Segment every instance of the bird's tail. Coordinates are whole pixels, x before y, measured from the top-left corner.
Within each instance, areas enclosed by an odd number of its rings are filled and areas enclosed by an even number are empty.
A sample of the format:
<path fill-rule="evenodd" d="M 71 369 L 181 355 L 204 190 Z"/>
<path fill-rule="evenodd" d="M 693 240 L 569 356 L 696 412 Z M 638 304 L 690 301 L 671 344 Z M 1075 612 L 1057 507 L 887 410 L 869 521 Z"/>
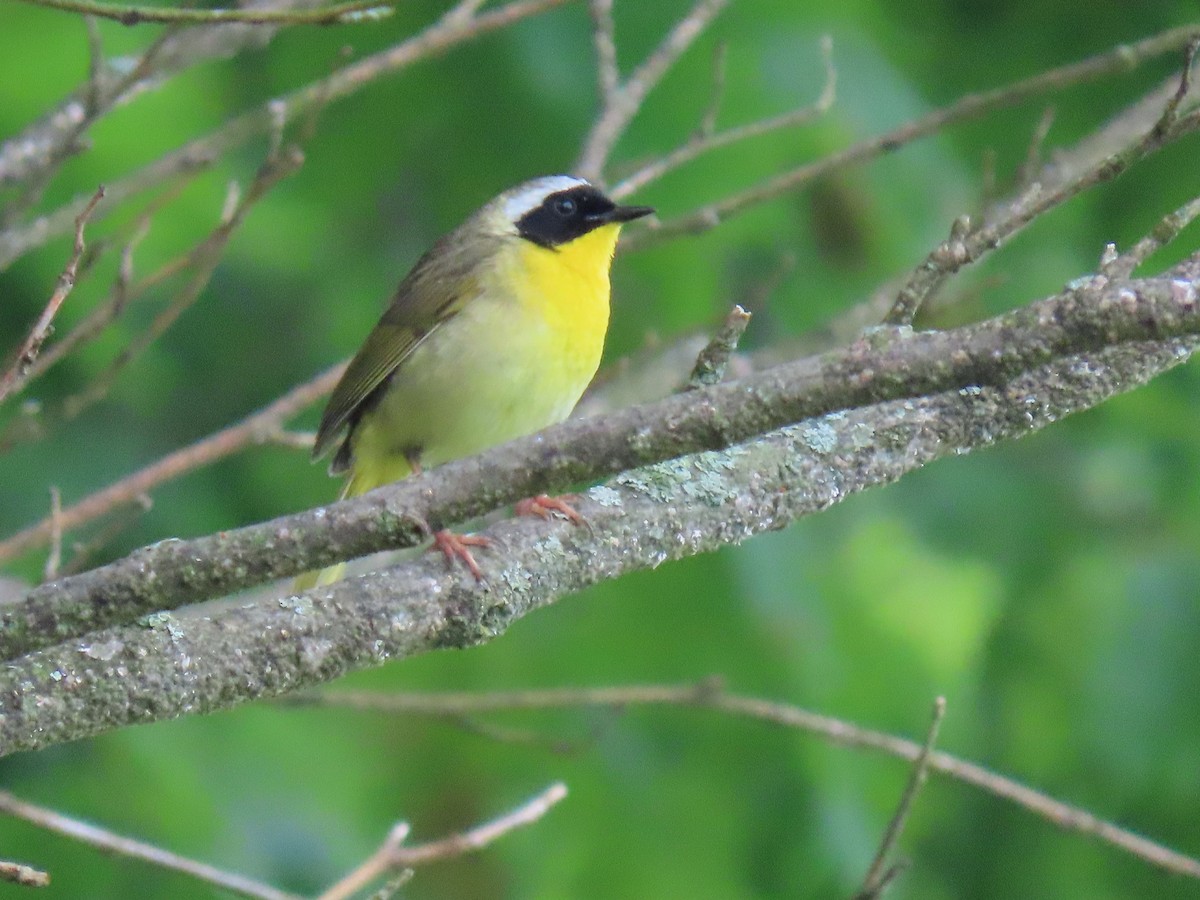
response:
<path fill-rule="evenodd" d="M 338 498 L 345 499 L 361 495 L 377 487 L 405 477 L 411 473 L 411 468 L 391 460 L 388 466 L 372 467 L 363 466 L 355 462 Z M 323 569 L 306 572 L 296 577 L 293 583 L 293 591 L 299 592 L 334 583 L 342 578 L 346 567 L 346 563 L 338 563 Z"/>

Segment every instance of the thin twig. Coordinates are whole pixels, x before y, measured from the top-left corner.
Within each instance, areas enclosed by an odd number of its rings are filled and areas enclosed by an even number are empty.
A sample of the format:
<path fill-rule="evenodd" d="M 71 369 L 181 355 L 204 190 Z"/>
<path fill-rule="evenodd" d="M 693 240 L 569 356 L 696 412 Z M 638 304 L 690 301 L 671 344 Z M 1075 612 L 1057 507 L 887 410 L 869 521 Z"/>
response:
<path fill-rule="evenodd" d="M 1088 59 L 1044 72 L 998 89 L 965 96 L 953 103 L 883 134 L 855 144 L 821 159 L 801 165 L 720 200 L 708 203 L 677 218 L 631 234 L 621 245 L 627 250 L 640 249 L 659 244 L 682 235 L 706 231 L 733 215 L 794 190 L 834 171 L 864 162 L 894 151 L 915 140 L 937 132 L 952 124 L 974 118 L 993 110 L 1015 105 L 1033 96 L 1096 79 L 1111 73 L 1127 71 L 1145 60 L 1176 51 L 1191 42 L 1200 32 L 1200 26 L 1192 24 L 1174 29 L 1132 44 L 1122 45 Z"/>
<path fill-rule="evenodd" d="M 149 23 L 185 25 L 213 25 L 231 23 L 258 25 L 318 25 L 347 24 L 380 19 L 393 14 L 392 7 L 401 0 L 353 0 L 316 10 L 291 10 L 254 8 L 202 9 L 107 4 L 88 0 L 21 0 L 28 4 L 113 20 L 127 26 Z"/>
<path fill-rule="evenodd" d="M 192 177 L 181 177 L 173 186 L 154 199 L 140 215 L 121 251 L 117 275 L 108 298 L 63 336 L 44 351 L 30 368 L 25 384 L 35 380 L 83 344 L 95 338 L 121 315 L 131 301 L 136 300 L 149 284 L 133 287 L 133 254 L 148 234 L 153 220 L 170 202 L 174 201 L 191 182 Z"/>
<path fill-rule="evenodd" d="M 701 156 L 727 146 L 781 130 L 809 123 L 828 112 L 836 101 L 836 70 L 832 57 L 832 38 L 823 36 L 820 43 L 826 78 L 820 94 L 815 102 L 781 114 L 726 129 L 718 132 L 705 127 L 707 116 L 696 134 L 685 144 L 657 159 L 645 164 L 613 186 L 609 193 L 615 200 L 623 199 L 662 177 Z"/>
<path fill-rule="evenodd" d="M 175 29 L 169 27 L 156 37 L 131 66 L 113 67 L 119 73 L 110 81 L 100 79 L 107 71 L 94 55 L 90 61 L 88 81 L 77 95 L 43 118 L 41 126 L 32 128 L 33 135 L 20 135 L 6 142 L 0 149 L 10 155 L 13 144 L 17 145 L 16 155 L 41 157 L 39 162 L 15 168 L 24 170 L 25 178 L 20 196 L 0 212 L 0 227 L 6 230 L 38 203 L 65 161 L 83 148 L 83 137 L 102 115 L 112 109 L 120 98 L 131 96 L 136 87 L 147 82 L 159 68 L 163 53 L 175 34 Z M 89 44 L 93 54 L 101 52 L 89 29 Z M 86 16 L 86 22 L 96 22 L 92 16 Z"/>
<path fill-rule="evenodd" d="M 399 890 L 413 878 L 416 870 L 408 869 L 402 871 L 396 876 L 390 879 L 380 888 L 367 900 L 391 900 L 399 891 Z"/>
<path fill-rule="evenodd" d="M 1051 191 L 1043 191 L 1035 183 L 998 221 L 973 229 L 965 216 L 956 220 L 948 240 L 933 250 L 911 274 L 884 320 L 888 325 L 910 325 L 923 303 L 939 289 L 951 275 L 997 248 L 1040 216 L 1090 188 L 1118 177 L 1136 163 L 1157 151 L 1169 141 L 1200 126 L 1200 116 L 1194 113 L 1181 119 L 1178 114 L 1179 107 L 1189 90 L 1191 68 L 1197 49 L 1197 42 L 1192 42 L 1187 47 L 1184 67 L 1178 90 L 1172 95 L 1159 119 L 1147 133 L 1118 153 L 1101 160 Z"/>
<path fill-rule="evenodd" d="M 206 167 L 223 154 L 271 130 L 270 103 L 283 103 L 289 124 L 316 104 L 327 103 L 346 97 L 387 74 L 481 36 L 562 5 L 569 0 L 512 0 L 504 5 L 477 15 L 472 14 L 482 0 L 463 0 L 431 26 L 400 43 L 341 68 L 334 75 L 315 81 L 228 121 L 206 135 L 189 142 L 139 170 L 107 185 L 111 209 L 132 196 L 178 175 Z M 67 230 L 83 204 L 76 199 L 22 227 L 0 232 L 0 271 L 7 267 L 12 261 Z"/>
<path fill-rule="evenodd" d="M 735 305 L 729 313 L 718 331 L 700 353 L 685 388 L 691 390 L 721 382 L 730 358 L 737 348 L 739 342 L 750 322 L 751 314 L 739 305 Z"/>
<path fill-rule="evenodd" d="M 1188 95 L 1191 88 L 1193 70 L 1197 54 L 1200 49 L 1200 35 L 1190 41 L 1184 51 L 1184 60 L 1177 88 L 1169 100 L 1152 133 L 1153 139 L 1164 139 L 1177 122 L 1182 106 Z"/>
<path fill-rule="evenodd" d="M 660 44 L 627 79 L 608 94 L 600 113 L 593 123 L 573 170 L 586 179 L 599 182 L 606 162 L 613 148 L 639 110 L 646 97 L 680 56 L 728 4 L 730 0 L 698 0 L 691 10 L 681 18 Z"/>
<path fill-rule="evenodd" d="M 115 509 L 137 501 L 162 483 L 226 457 L 250 445 L 272 440 L 280 423 L 332 391 L 346 364 L 340 362 L 311 380 L 292 389 L 265 407 L 241 421 L 212 434 L 193 444 L 169 454 L 146 467 L 92 494 L 62 511 L 59 518 L 63 531 L 70 531 Z M 6 561 L 45 543 L 52 533 L 52 523 L 49 517 L 0 543 L 0 561 Z"/>
<path fill-rule="evenodd" d="M 1151 231 L 1140 239 L 1132 248 L 1101 267 L 1101 274 L 1111 278 L 1127 278 L 1155 252 L 1174 240 L 1183 229 L 1200 216 L 1200 196 L 1193 199 L 1162 219 Z"/>
<path fill-rule="evenodd" d="M 51 527 L 50 550 L 43 572 L 43 580 L 50 581 L 57 577 L 61 566 L 62 556 L 62 542 L 63 534 L 61 518 L 62 517 L 61 494 L 57 486 L 50 485 L 51 506 L 49 519 Z"/>
<path fill-rule="evenodd" d="M 108 545 L 153 508 L 153 499 L 147 494 L 142 494 L 133 498 L 131 502 L 116 508 L 110 513 L 104 524 L 88 537 L 86 541 L 72 543 L 72 558 L 59 572 L 58 577 L 64 577 L 86 570 L 93 556 Z"/>
<path fill-rule="evenodd" d="M 726 66 L 728 54 L 728 45 L 723 41 L 716 45 L 713 55 L 710 96 L 705 110 L 701 118 L 698 132 L 699 136 L 710 136 L 715 132 L 717 118 L 720 113 L 724 98 L 726 86 Z"/>
<path fill-rule="evenodd" d="M 407 869 L 438 860 L 459 856 L 482 849 L 513 830 L 536 822 L 567 796 L 567 787 L 560 782 L 554 784 L 516 809 L 498 818 L 461 833 L 424 844 L 408 847 L 402 846 L 410 831 L 406 823 L 397 823 L 377 851 L 339 882 L 320 895 L 319 900 L 345 900 L 390 871 Z"/>
<path fill-rule="evenodd" d="M 861 889 L 855 900 L 877 900 L 906 866 L 902 861 L 884 869 L 899 839 L 916 798 L 927 777 L 929 762 L 946 709 L 945 697 L 939 697 L 935 700 L 931 722 L 919 755 L 912 765 L 910 776 L 895 812 L 886 830 L 866 875 Z"/>
<path fill-rule="evenodd" d="M 1042 154 L 1046 139 L 1055 119 L 1055 108 L 1047 105 L 1038 121 L 1026 152 L 1026 157 L 1017 175 L 1017 184 L 1023 190 L 1033 183 L 1036 174 L 1042 167 Z M 994 160 L 992 177 L 994 182 Z M 988 207 L 985 202 L 984 209 Z"/>
<path fill-rule="evenodd" d="M 51 882 L 50 876 L 47 872 L 22 864 L 9 861 L 0 861 L 0 880 L 28 887 L 48 887 Z"/>
<path fill-rule="evenodd" d="M 143 861 L 159 867 L 180 873 L 241 896 L 263 900 L 301 900 L 297 896 L 253 880 L 124 836 L 19 799 L 6 791 L 0 791 L 0 811 L 47 830 L 111 853 Z"/>
<path fill-rule="evenodd" d="M 415 866 L 480 850 L 486 847 L 511 831 L 538 821 L 554 806 L 566 798 L 568 792 L 565 784 L 556 781 L 541 793 L 507 814 L 462 833 L 449 836 L 438 840 L 408 848 L 400 846 L 394 853 L 394 867 L 404 867 Z"/>
<path fill-rule="evenodd" d="M 391 868 L 392 853 L 407 839 L 411 829 L 407 822 L 400 822 L 392 827 L 384 841 L 375 852 L 336 883 L 318 896 L 317 900 L 346 900 L 386 874 Z"/>
<path fill-rule="evenodd" d="M 104 54 L 103 39 L 98 20 L 92 16 L 84 16 L 84 22 L 87 33 L 88 47 L 88 73 L 84 96 L 84 118 L 88 119 L 95 116 L 101 105 L 102 88 L 101 81 L 105 63 Z"/>
<path fill-rule="evenodd" d="M 915 764 L 925 753 L 929 769 L 1013 803 L 1063 829 L 1091 835 L 1162 869 L 1200 879 L 1200 861 L 1101 819 L 1086 810 L 1066 804 L 1017 781 L 941 751 L 926 752 L 921 744 L 788 704 L 726 692 L 721 678 L 710 678 L 694 684 L 670 685 L 641 685 L 475 693 L 407 694 L 339 690 L 297 695 L 287 698 L 284 703 L 330 706 L 404 714 L 439 715 L 449 717 L 500 711 L 590 707 L 620 708 L 638 705 L 694 706 L 804 731 L 846 747 L 877 750 Z"/>
<path fill-rule="evenodd" d="M 57 285 L 49 301 L 18 352 L 13 364 L 0 379 L 0 403 L 19 389 L 51 330 L 54 318 L 74 286 L 77 270 L 85 248 L 84 231 L 86 223 L 96 206 L 105 195 L 105 187 L 101 185 L 75 220 L 75 236 L 72 253 L 65 268 L 59 277 Z"/>
<path fill-rule="evenodd" d="M 129 342 L 103 372 L 84 390 L 66 399 L 62 405 L 64 418 L 73 419 L 108 394 L 120 374 L 173 325 L 202 295 L 221 260 L 222 252 L 252 207 L 278 183 L 298 170 L 304 161 L 300 149 L 293 147 L 269 158 L 260 168 L 243 198 L 233 189 L 228 194 L 219 225 L 198 245 L 168 266 L 193 270 L 187 282 L 170 303 L 155 316 L 146 330 Z"/>
<path fill-rule="evenodd" d="M 613 15 L 612 17 L 613 0 L 589 0 L 588 7 L 593 23 L 592 37 L 597 59 L 597 75 L 599 95 L 602 106 L 608 104 L 619 85 L 619 71 L 617 67 Z"/>

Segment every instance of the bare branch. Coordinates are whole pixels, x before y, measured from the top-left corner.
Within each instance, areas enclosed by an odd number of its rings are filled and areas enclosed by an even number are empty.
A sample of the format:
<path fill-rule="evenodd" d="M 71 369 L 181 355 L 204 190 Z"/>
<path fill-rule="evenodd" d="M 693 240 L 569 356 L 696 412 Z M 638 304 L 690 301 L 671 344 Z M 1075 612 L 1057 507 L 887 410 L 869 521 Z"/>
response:
<path fill-rule="evenodd" d="M 597 72 L 599 95 L 603 107 L 610 103 L 619 86 L 619 72 L 617 66 L 613 19 L 612 14 L 613 0 L 589 0 L 588 6 L 593 22 L 593 41 L 597 58 Z"/>
<path fill-rule="evenodd" d="M 984 322 L 943 332 L 902 333 L 890 341 L 875 334 L 841 350 L 787 364 L 739 379 L 592 419 L 574 419 L 467 459 L 455 461 L 351 500 L 190 541 L 165 542 L 93 571 L 33 590 L 24 601 L 0 609 L 0 656 L 7 656 L 110 623 L 119 622 L 378 551 L 419 544 L 427 538 L 423 522 L 438 528 L 467 520 L 528 496 L 559 492 L 606 475 L 708 449 L 724 448 L 805 419 L 890 399 L 920 397 L 933 392 L 1007 383 L 1018 374 L 1072 355 L 1116 352 L 1134 343 L 1154 341 L 1171 347 L 1172 365 L 1187 357 L 1173 342 L 1187 342 L 1200 332 L 1200 274 L 1185 265 L 1153 279 L 1113 283 L 1101 277 L 1073 284 L 1061 294 Z M 45 538 L 24 533 L 0 545 L 5 554 Z M 222 561 L 220 565 L 196 567 L 196 558 Z M 1120 387 L 1127 390 L 1142 380 L 1131 375 Z M 1038 421 L 1022 418 L 1022 435 Z M 152 582 L 143 576 L 148 567 L 156 573 Z"/>
<path fill-rule="evenodd" d="M 946 702 L 944 697 L 938 697 L 934 704 L 932 719 L 918 757 L 914 760 L 909 779 L 897 808 L 886 830 L 855 900 L 876 900 L 904 869 L 904 863 L 897 863 L 885 869 L 887 861 L 900 837 L 915 799 L 926 779 L 930 763 L 930 759 L 945 712 Z"/>
<path fill-rule="evenodd" d="M 1017 183 L 1023 191 L 1034 182 L 1036 174 L 1042 167 L 1042 154 L 1045 142 L 1055 118 L 1055 111 L 1053 106 L 1047 106 L 1040 117 L 1032 135 L 1025 159 L 1017 176 Z M 991 177 L 994 186 L 994 159 L 993 162 L 993 173 Z"/>
<path fill-rule="evenodd" d="M 128 26 L 150 23 L 185 25 L 216 25 L 234 23 L 253 25 L 323 25 L 346 24 L 377 20 L 391 15 L 395 4 L 401 0 L 353 0 L 314 10 L 259 9 L 252 8 L 198 9 L 184 7 L 168 8 L 154 6 L 120 5 L 82 0 L 20 0 L 28 4 L 112 20 Z"/>
<path fill-rule="evenodd" d="M 365 861 L 320 895 L 316 900 L 345 900 L 362 890 L 392 869 L 391 860 L 392 854 L 407 838 L 410 832 L 410 826 L 403 821 L 393 826 L 382 845 Z"/>
<path fill-rule="evenodd" d="M 1197 46 L 1194 42 L 1187 47 L 1185 66 L 1178 91 L 1173 95 L 1153 128 L 1130 146 L 1101 161 L 1050 191 L 1043 191 L 1039 185 L 1033 184 L 1024 196 L 1009 208 L 1008 214 L 981 228 L 971 229 L 967 218 L 961 216 L 952 228 L 949 240 L 933 250 L 916 269 L 897 295 L 896 301 L 884 320 L 889 325 L 910 325 L 922 304 L 943 285 L 949 276 L 997 248 L 1040 216 L 1095 185 L 1117 178 L 1137 162 L 1154 153 L 1172 139 L 1200 127 L 1200 115 L 1179 119 L 1178 109 L 1190 86 L 1190 72 Z"/>
<path fill-rule="evenodd" d="M 0 811 L 41 828 L 120 856 L 141 860 L 155 866 L 180 873 L 241 896 L 263 900 L 302 900 L 297 896 L 255 881 L 173 853 L 164 849 L 113 833 L 105 829 L 19 799 L 6 791 L 0 791 Z"/>
<path fill-rule="evenodd" d="M 1127 252 L 1118 256 L 1100 270 L 1108 278 L 1127 278 L 1155 252 L 1168 244 L 1176 238 L 1180 232 L 1200 216 L 1200 196 L 1182 206 L 1177 210 L 1163 218 L 1153 230 L 1142 238 Z"/>
<path fill-rule="evenodd" d="M 0 403 L 19 390 L 26 379 L 28 371 L 50 333 L 54 318 L 74 286 L 77 270 L 85 248 L 84 237 L 84 227 L 96 206 L 105 195 L 105 188 L 100 186 L 75 220 L 75 238 L 72 254 L 58 281 L 55 291 L 20 349 L 13 364 L 0 378 Z"/>
<path fill-rule="evenodd" d="M 496 638 L 516 619 L 588 585 L 775 529 L 940 458 L 1024 435 L 1141 384 L 1185 360 L 1200 342 L 1200 259 L 1200 255 L 1156 279 L 1101 285 L 1100 279 L 982 324 L 954 331 L 919 333 L 883 343 L 867 339 L 849 350 L 595 420 L 569 421 L 534 437 L 443 466 L 349 502 L 198 540 L 161 542 L 117 563 L 40 588 L 3 608 L 6 666 L 0 668 L 0 753 L 32 749 L 138 722 L 206 712 L 324 682 L 346 672 L 439 647 L 461 647 Z M 398 536 L 421 533 L 414 519 L 424 512 L 493 508 L 508 490 L 520 497 L 590 478 L 587 472 L 626 470 L 625 459 L 660 455 L 669 462 L 624 473 L 590 490 L 577 504 L 592 530 L 526 517 L 501 521 L 486 532 L 500 550 L 480 559 L 489 588 L 427 553 L 393 567 L 282 599 L 275 596 L 138 616 L 262 580 L 266 571 L 290 574 L 330 563 L 350 547 L 396 545 Z M 687 443 L 726 445 L 741 428 L 762 436 L 727 450 L 679 455 Z M 767 415 L 798 424 L 761 433 Z M 822 405 L 839 411 L 809 420 Z M 350 526 L 352 514 L 362 515 L 361 531 Z M 260 666 L 264 654 L 273 661 L 268 674 Z"/>
<path fill-rule="evenodd" d="M 812 103 L 782 114 L 734 127 L 718 132 L 704 126 L 687 142 L 675 150 L 654 161 L 647 163 L 612 187 L 609 193 L 614 199 L 623 199 L 678 168 L 709 152 L 760 136 L 811 122 L 823 115 L 833 106 L 836 98 L 836 71 L 832 59 L 832 39 L 826 36 L 821 39 L 821 50 L 825 64 L 826 80 L 818 99 Z"/>
<path fill-rule="evenodd" d="M 50 489 L 51 503 L 51 509 L 49 518 L 51 530 L 51 549 L 44 567 L 43 580 L 48 581 L 52 580 L 58 576 L 62 559 L 62 540 L 63 536 L 62 521 L 61 494 L 58 488 L 52 485 Z"/>
<path fill-rule="evenodd" d="M 816 161 L 804 164 L 721 200 L 710 203 L 675 219 L 630 235 L 621 245 L 626 249 L 642 249 L 682 235 L 707 231 L 732 215 L 796 189 L 830 173 L 890 153 L 915 140 L 937 132 L 949 125 L 976 117 L 990 111 L 1017 104 L 1031 97 L 1126 70 L 1147 60 L 1182 49 L 1200 34 L 1200 26 L 1190 25 L 1168 31 L 1136 43 L 1121 46 L 1085 60 L 1045 72 L 995 90 L 965 96 L 952 104 L 876 137 L 863 141 Z"/>
<path fill-rule="evenodd" d="M 127 344 L 108 367 L 83 391 L 63 401 L 63 415 L 70 420 L 108 394 L 120 374 L 173 325 L 181 315 L 197 301 L 208 285 L 221 259 L 224 249 L 251 209 L 280 181 L 298 171 L 303 162 L 303 154 L 298 147 L 292 147 L 267 159 L 260 168 L 244 197 L 235 188 L 229 192 L 219 225 L 193 249 L 165 267 L 166 271 L 190 270 L 191 274 L 187 282 L 170 303 L 158 313 L 145 331 Z M 134 290 L 135 294 L 145 288 L 143 284 Z"/>
<path fill-rule="evenodd" d="M 99 305 L 70 331 L 45 349 L 30 368 L 26 383 L 34 381 L 80 346 L 97 337 L 105 328 L 119 317 L 129 303 L 145 288 L 150 286 L 151 282 L 144 282 L 137 291 L 132 287 L 133 275 L 133 253 L 148 234 L 153 219 L 191 183 L 190 177 L 180 177 L 174 185 L 152 201 L 138 218 L 129 238 L 121 250 L 118 273 L 108 298 Z"/>
<path fill-rule="evenodd" d="M 110 209 L 137 194 L 174 177 L 206 167 L 223 154 L 259 135 L 268 133 L 277 120 L 272 113 L 281 102 L 288 124 L 309 112 L 312 107 L 348 96 L 379 78 L 468 41 L 563 4 L 569 0 L 512 0 L 503 6 L 476 16 L 471 14 L 481 0 L 463 0 L 430 27 L 392 47 L 341 68 L 331 76 L 298 89 L 232 119 L 214 131 L 179 148 L 146 167 L 107 185 Z M 0 232 L 0 271 L 27 252 L 66 231 L 84 204 L 78 199 L 23 226 Z"/>
<path fill-rule="evenodd" d="M 139 500 L 158 486 L 185 473 L 216 462 L 250 445 L 274 441 L 282 422 L 331 392 L 346 365 L 343 361 L 308 381 L 294 388 L 261 410 L 187 447 L 181 449 L 89 496 L 60 512 L 58 519 L 60 528 L 69 531 Z M 0 561 L 10 559 L 44 544 L 53 533 L 54 521 L 49 517 L 0 543 Z"/>
<path fill-rule="evenodd" d="M 56 577 L 64 577 L 86 570 L 92 556 L 107 546 L 153 507 L 153 499 L 145 493 L 135 496 L 130 502 L 115 509 L 103 524 L 84 541 L 76 541 L 72 543 L 72 557 Z"/>
<path fill-rule="evenodd" d="M 411 830 L 405 822 L 395 826 L 379 849 L 361 865 L 320 896 L 317 900 L 345 900 L 391 871 L 406 869 L 439 860 L 459 856 L 482 849 L 514 830 L 535 823 L 567 796 L 567 787 L 560 782 L 554 784 L 516 809 L 498 818 L 461 833 L 413 847 L 402 846 Z"/>
<path fill-rule="evenodd" d="M 599 183 L 607 160 L 613 148 L 639 110 L 646 97 L 680 56 L 728 4 L 730 0 L 697 0 L 693 7 L 675 26 L 662 42 L 622 84 L 613 88 L 606 96 L 604 104 L 585 140 L 580 154 L 572 170 L 585 178 Z"/>
<path fill-rule="evenodd" d="M 924 758 L 928 770 L 980 789 L 1044 819 L 1065 830 L 1087 834 L 1158 867 L 1193 878 L 1200 878 L 1200 862 L 1102 819 L 1082 809 L 1057 800 L 1022 783 L 945 752 L 932 750 L 928 735 L 922 744 L 785 703 L 728 692 L 718 676 L 694 684 L 609 686 L 597 688 L 560 688 L 477 693 L 391 693 L 341 690 L 295 695 L 286 699 L 287 704 L 334 706 L 370 711 L 450 717 L 505 711 L 592 707 L 623 708 L 642 705 L 694 707 L 768 723 L 809 733 L 841 746 L 879 751 L 917 765 Z"/>

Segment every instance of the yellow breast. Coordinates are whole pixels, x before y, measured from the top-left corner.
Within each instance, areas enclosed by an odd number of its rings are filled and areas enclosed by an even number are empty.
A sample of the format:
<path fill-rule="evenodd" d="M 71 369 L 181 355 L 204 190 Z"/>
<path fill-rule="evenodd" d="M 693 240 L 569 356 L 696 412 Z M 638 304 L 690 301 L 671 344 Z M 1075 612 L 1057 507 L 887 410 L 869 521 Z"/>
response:
<path fill-rule="evenodd" d="M 620 227 L 614 224 L 600 227 L 567 244 L 550 250 L 528 241 L 521 241 L 507 275 L 510 285 L 519 285 L 516 295 L 524 315 L 540 317 L 547 325 L 548 354 L 561 354 L 563 373 L 567 380 L 584 379 L 580 393 L 593 376 L 599 362 L 609 318 L 609 271 Z"/>
<path fill-rule="evenodd" d="M 502 252 L 488 275 L 481 280 L 482 291 L 417 347 L 396 372 L 378 406 L 362 422 L 355 435 L 356 474 L 363 470 L 363 489 L 407 475 L 406 454 L 415 450 L 426 467 L 470 455 L 495 445 L 534 432 L 566 418 L 595 374 L 601 357 L 609 313 L 609 267 L 620 226 L 604 226 L 556 249 L 547 249 L 520 238 Z"/>

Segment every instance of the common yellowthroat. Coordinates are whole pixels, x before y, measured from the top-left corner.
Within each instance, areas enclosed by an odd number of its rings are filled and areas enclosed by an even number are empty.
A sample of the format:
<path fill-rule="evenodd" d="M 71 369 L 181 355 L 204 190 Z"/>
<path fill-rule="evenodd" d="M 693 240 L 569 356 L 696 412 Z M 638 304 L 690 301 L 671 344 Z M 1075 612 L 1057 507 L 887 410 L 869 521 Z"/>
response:
<path fill-rule="evenodd" d="M 585 180 L 559 174 L 528 181 L 497 196 L 431 247 L 403 280 L 385 312 L 347 368 L 323 412 L 312 456 L 320 458 L 343 436 L 330 466 L 331 475 L 348 474 L 341 497 L 352 497 L 434 465 L 473 454 L 566 419 L 598 368 L 609 316 L 609 271 L 621 225 L 654 212 L 651 207 L 618 205 Z M 457 555 L 477 577 L 481 576 L 467 546 L 487 543 L 481 539 L 440 531 L 434 539 L 450 560 Z M 297 588 L 329 583 L 341 577 L 341 565 L 298 578 Z M 535 498 L 527 512 L 570 508 L 550 498 Z"/>

